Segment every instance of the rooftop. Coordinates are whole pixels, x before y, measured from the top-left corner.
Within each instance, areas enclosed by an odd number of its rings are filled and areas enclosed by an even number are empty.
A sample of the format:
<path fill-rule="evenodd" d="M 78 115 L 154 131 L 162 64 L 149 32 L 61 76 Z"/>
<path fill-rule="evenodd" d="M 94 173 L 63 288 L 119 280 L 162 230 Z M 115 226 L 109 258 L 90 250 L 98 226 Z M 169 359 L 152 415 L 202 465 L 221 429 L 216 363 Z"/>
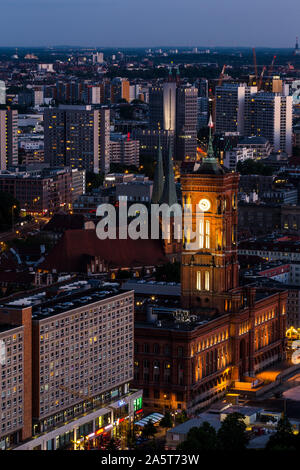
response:
<path fill-rule="evenodd" d="M 30 296 L 17 299 L 0 305 L 0 307 L 9 308 L 32 307 L 32 318 L 38 320 L 59 314 L 101 301 L 106 300 L 119 294 L 123 294 L 130 291 L 120 291 L 119 287 L 117 283 L 102 283 L 99 281 L 77 281 L 58 288 L 58 289 L 41 292 Z"/>

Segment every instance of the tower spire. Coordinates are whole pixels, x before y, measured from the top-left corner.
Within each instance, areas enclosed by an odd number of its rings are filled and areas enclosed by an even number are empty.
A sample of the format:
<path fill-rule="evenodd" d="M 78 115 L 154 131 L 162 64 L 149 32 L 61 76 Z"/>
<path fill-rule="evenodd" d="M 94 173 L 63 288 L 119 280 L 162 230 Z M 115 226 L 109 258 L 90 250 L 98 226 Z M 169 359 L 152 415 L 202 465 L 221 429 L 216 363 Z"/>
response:
<path fill-rule="evenodd" d="M 212 116 L 210 114 L 209 124 L 208 122 L 209 134 L 209 140 L 207 154 L 207 159 L 216 160 L 214 154 L 213 146 L 212 141 L 212 129 L 214 125 L 212 120 Z"/>
<path fill-rule="evenodd" d="M 160 203 L 164 203 L 168 204 L 170 206 L 177 203 L 178 202 L 177 198 L 174 174 L 172 156 L 172 148 L 170 140 L 169 143 L 169 152 L 168 159 L 166 167 L 166 173 L 165 180 L 162 197 L 161 196 Z"/>
<path fill-rule="evenodd" d="M 161 147 L 160 134 L 160 125 L 159 123 L 158 136 L 158 148 L 157 159 L 155 168 L 154 179 L 153 189 L 152 196 L 152 203 L 154 204 L 158 204 L 161 198 L 163 193 L 164 181 L 163 163 Z"/>
<path fill-rule="evenodd" d="M 207 152 L 207 157 L 203 158 L 200 166 L 196 173 L 201 174 L 213 174 L 218 175 L 226 173 L 227 169 L 226 171 L 220 164 L 218 160 L 215 155 L 213 147 L 212 130 L 212 129 L 214 125 L 212 119 L 211 115 L 208 123 L 209 131 L 209 140 Z"/>

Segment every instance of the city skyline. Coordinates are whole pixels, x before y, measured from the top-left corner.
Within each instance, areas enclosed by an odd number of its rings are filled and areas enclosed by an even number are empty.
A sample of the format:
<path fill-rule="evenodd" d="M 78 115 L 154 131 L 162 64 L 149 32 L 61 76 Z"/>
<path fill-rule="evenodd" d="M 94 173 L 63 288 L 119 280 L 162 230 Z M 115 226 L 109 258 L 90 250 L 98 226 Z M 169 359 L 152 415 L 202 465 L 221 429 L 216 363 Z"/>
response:
<path fill-rule="evenodd" d="M 266 0 L 263 4 L 257 0 L 252 1 L 251 7 L 242 5 L 236 0 L 230 0 L 221 5 L 217 0 L 213 0 L 208 4 L 194 0 L 188 0 L 183 4 L 177 0 L 166 0 L 163 4 L 157 0 L 143 5 L 136 0 L 128 0 L 126 4 L 117 0 L 108 1 L 104 0 L 62 0 L 45 0 L 42 4 L 36 0 L 28 0 L 25 5 L 20 0 L 4 1 L 3 10 L 6 16 L 6 21 L 0 33 L 0 44 L 8 48 L 23 45 L 27 47 L 67 44 L 71 46 L 81 44 L 88 47 L 132 47 L 137 44 L 141 47 L 171 47 L 178 44 L 188 48 L 202 44 L 209 48 L 222 46 L 231 47 L 261 46 L 268 47 L 293 47 L 295 36 L 300 35 L 300 31 L 297 21 L 297 12 L 300 13 L 299 3 L 295 0 L 287 0 L 284 8 L 274 8 L 274 1 Z M 28 24 L 34 25 L 34 34 L 31 40 L 28 39 Z M 245 28 L 245 17 L 250 27 Z M 288 21 L 289 28 L 284 28 Z M 131 23 L 134 27 L 128 27 Z"/>

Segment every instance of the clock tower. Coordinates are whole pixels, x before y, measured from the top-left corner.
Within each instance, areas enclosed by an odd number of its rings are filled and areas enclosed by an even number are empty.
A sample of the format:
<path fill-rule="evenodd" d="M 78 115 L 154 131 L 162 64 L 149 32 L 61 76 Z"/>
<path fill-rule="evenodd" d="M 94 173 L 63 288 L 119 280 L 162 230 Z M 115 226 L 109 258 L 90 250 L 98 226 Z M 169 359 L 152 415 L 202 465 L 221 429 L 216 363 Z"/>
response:
<path fill-rule="evenodd" d="M 211 124 L 207 157 L 203 161 L 198 170 L 191 174 L 183 175 L 181 179 L 184 215 L 184 229 L 181 270 L 181 290 L 182 304 L 185 308 L 189 308 L 209 311 L 216 313 L 226 311 L 230 296 L 229 291 L 238 287 L 237 231 L 237 198 L 239 178 L 239 174 L 231 172 L 219 164 L 212 147 Z"/>

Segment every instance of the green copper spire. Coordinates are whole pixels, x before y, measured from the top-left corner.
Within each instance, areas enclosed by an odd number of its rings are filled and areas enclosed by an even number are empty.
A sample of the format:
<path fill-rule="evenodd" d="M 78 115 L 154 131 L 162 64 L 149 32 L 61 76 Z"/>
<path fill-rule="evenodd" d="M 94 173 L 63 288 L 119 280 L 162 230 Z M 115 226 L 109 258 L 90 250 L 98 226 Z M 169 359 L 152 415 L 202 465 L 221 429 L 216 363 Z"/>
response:
<path fill-rule="evenodd" d="M 163 192 L 160 202 L 161 204 L 164 203 L 169 205 L 170 206 L 178 202 L 177 198 L 175 180 L 173 166 L 172 154 L 172 150 L 171 143 L 169 143 L 169 152 L 168 159 L 166 167 L 166 174 Z"/>
<path fill-rule="evenodd" d="M 160 133 L 159 132 L 158 143 L 158 151 L 156 165 L 155 167 L 154 180 L 152 196 L 152 203 L 154 204 L 158 204 L 162 196 L 164 183 L 163 161 L 162 156 L 160 137 Z"/>
<path fill-rule="evenodd" d="M 201 174 L 218 175 L 225 174 L 227 170 L 224 169 L 220 164 L 218 160 L 215 156 L 212 141 L 212 133 L 213 123 L 211 115 L 210 118 L 208 125 L 209 129 L 209 140 L 207 152 L 207 156 L 206 157 L 202 159 L 202 162 L 199 168 L 196 172 L 197 174 Z"/>
<path fill-rule="evenodd" d="M 215 162 L 217 161 L 214 154 L 213 145 L 212 133 L 213 123 L 211 115 L 210 118 L 208 125 L 209 129 L 209 140 L 207 154 L 206 161 L 210 160 L 211 162 Z"/>

